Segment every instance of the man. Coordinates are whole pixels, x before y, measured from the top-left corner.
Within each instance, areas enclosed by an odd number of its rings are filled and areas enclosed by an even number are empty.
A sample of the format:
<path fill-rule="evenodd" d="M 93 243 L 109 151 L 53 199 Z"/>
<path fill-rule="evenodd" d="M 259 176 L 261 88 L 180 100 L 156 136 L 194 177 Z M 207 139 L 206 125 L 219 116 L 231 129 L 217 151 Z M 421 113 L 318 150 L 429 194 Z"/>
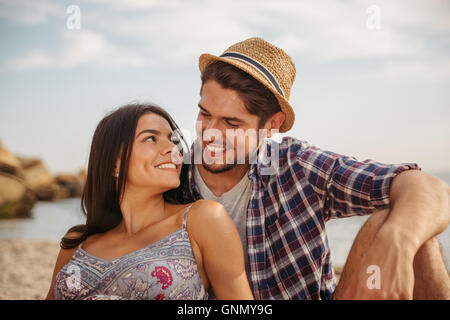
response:
<path fill-rule="evenodd" d="M 251 38 L 231 46 L 219 57 L 207 54 L 200 56 L 199 63 L 202 79 L 197 127 L 198 138 L 194 146 L 194 163 L 189 170 L 190 187 L 195 197 L 217 200 L 223 204 L 236 224 L 243 243 L 249 280 L 256 299 L 326 299 L 419 298 L 450 299 L 450 282 L 435 236 L 444 231 L 450 221 L 449 188 L 443 181 L 420 170 L 416 164 L 387 165 L 369 160 L 359 162 L 353 158 L 322 150 L 292 137 L 284 137 L 281 143 L 265 141 L 276 131 L 286 132 L 293 126 L 295 115 L 288 101 L 296 70 L 291 58 L 282 50 L 260 38 Z M 357 236 L 353 245 L 337 289 L 324 223 L 330 219 L 366 214 L 372 214 Z M 376 276 L 375 287 L 368 284 L 371 276 Z M 263 160 L 268 158 L 275 159 L 270 165 Z"/>

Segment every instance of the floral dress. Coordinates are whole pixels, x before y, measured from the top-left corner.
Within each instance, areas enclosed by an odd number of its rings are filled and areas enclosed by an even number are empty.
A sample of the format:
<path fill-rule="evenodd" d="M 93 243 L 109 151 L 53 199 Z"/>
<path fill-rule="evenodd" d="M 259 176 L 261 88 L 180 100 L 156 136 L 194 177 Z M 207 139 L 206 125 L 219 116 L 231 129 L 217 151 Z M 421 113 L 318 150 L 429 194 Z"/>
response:
<path fill-rule="evenodd" d="M 162 239 L 147 246 L 110 261 L 94 256 L 83 250 L 81 244 L 70 260 L 60 271 L 56 277 L 54 289 L 54 299 L 85 299 L 89 300 L 100 299 L 151 299 L 162 300 L 167 299 L 194 300 L 209 299 L 201 279 L 186 228 L 186 217 L 191 206 L 189 206 L 184 214 L 182 228 L 168 235 Z"/>

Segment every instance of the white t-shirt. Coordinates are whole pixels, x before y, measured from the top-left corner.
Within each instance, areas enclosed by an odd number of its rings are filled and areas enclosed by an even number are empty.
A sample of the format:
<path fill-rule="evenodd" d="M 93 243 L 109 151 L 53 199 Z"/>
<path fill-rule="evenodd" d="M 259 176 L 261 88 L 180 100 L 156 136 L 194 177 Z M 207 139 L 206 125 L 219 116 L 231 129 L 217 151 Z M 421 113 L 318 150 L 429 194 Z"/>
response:
<path fill-rule="evenodd" d="M 230 190 L 218 198 L 207 186 L 203 180 L 195 165 L 194 166 L 194 179 L 201 195 L 204 199 L 217 201 L 223 205 L 230 215 L 235 224 L 241 239 L 242 244 L 244 251 L 244 258 L 247 277 L 249 277 L 250 268 L 249 267 L 247 247 L 246 221 L 248 204 L 251 196 L 252 186 L 251 181 L 246 173 L 238 183 Z"/>

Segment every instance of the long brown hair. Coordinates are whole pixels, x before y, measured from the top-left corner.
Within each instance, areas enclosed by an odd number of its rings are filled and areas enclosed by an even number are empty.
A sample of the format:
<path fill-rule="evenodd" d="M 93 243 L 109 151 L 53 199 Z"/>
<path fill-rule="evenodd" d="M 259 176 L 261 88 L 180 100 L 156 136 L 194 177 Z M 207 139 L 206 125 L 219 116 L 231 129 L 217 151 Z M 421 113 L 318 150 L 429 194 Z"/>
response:
<path fill-rule="evenodd" d="M 189 150 L 178 126 L 169 114 L 160 107 L 148 104 L 130 104 L 119 108 L 103 118 L 98 125 L 93 136 L 90 153 L 86 181 L 81 198 L 81 208 L 86 217 L 86 223 L 70 228 L 60 243 L 61 248 L 68 249 L 77 246 L 92 234 L 103 233 L 117 226 L 122 221 L 122 215 L 120 207 L 120 200 L 124 192 L 132 149 L 138 121 L 144 113 L 153 113 L 159 115 L 168 121 L 178 140 L 177 147 L 184 156 L 189 154 Z M 182 166 L 180 178 L 181 182 L 178 188 L 167 191 L 162 195 L 167 202 L 183 204 L 194 201 L 187 185 L 187 175 L 188 168 L 186 162 Z M 118 178 L 114 178 L 115 164 L 120 155 L 120 165 Z M 82 232 L 78 238 L 66 237 L 68 232 Z"/>

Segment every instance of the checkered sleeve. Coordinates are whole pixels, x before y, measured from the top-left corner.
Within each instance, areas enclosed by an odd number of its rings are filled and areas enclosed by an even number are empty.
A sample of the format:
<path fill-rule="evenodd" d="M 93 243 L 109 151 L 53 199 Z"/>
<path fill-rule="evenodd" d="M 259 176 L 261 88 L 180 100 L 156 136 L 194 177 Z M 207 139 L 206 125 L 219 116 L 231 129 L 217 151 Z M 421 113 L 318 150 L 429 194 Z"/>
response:
<path fill-rule="evenodd" d="M 370 214 L 379 209 L 390 207 L 390 186 L 395 176 L 404 171 L 413 169 L 420 170 L 419 166 L 413 163 L 391 164 L 385 164 L 371 160 L 357 161 L 354 157 L 346 156 L 323 150 L 303 142 L 302 147 L 297 153 L 297 158 L 302 168 L 306 179 L 320 198 L 320 202 L 325 221 L 331 219 L 336 218 Z"/>

